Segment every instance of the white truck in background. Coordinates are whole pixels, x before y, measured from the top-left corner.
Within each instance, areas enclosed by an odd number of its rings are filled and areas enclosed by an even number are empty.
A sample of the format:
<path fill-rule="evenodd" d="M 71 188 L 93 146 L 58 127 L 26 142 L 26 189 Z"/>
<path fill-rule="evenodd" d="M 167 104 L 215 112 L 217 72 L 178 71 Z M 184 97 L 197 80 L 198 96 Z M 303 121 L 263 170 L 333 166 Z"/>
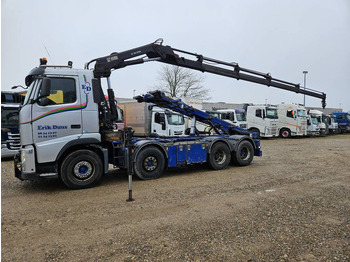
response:
<path fill-rule="evenodd" d="M 307 115 L 307 136 L 319 136 L 320 134 L 320 129 L 318 125 L 317 118 L 309 115 Z"/>
<path fill-rule="evenodd" d="M 272 106 L 262 105 L 246 105 L 246 111 L 247 129 L 252 132 L 258 133 L 258 137 L 278 137 L 278 119 L 277 108 Z"/>
<path fill-rule="evenodd" d="M 282 104 L 277 105 L 278 113 L 278 124 L 280 132 L 280 136 L 283 138 L 287 138 L 293 136 L 307 136 L 307 113 L 305 107 L 301 105 L 295 104 L 286 104 L 282 103 Z"/>
<path fill-rule="evenodd" d="M 246 113 L 244 109 L 220 109 L 215 111 L 220 114 L 220 118 L 241 128 L 246 129 L 247 129 Z"/>
<path fill-rule="evenodd" d="M 148 103 L 138 103 L 135 99 L 135 101 L 119 103 L 119 107 L 123 110 L 125 123 L 125 127 L 132 126 L 135 136 L 147 137 L 148 136 L 163 136 L 167 137 L 176 136 L 183 136 L 185 131 L 185 123 L 184 116 L 167 109 L 163 109 L 152 105 Z"/>
<path fill-rule="evenodd" d="M 316 118 L 317 120 L 318 125 L 320 129 L 320 134 L 321 136 L 325 136 L 328 132 L 328 125 L 327 121 L 326 116 L 322 111 L 311 109 L 313 110 L 309 110 L 309 115 Z"/>
<path fill-rule="evenodd" d="M 335 116 L 331 114 L 327 116 L 328 128 L 329 132 L 327 133 L 332 134 L 337 134 L 341 133 L 340 128 L 337 121 L 336 120 L 336 116 Z"/>

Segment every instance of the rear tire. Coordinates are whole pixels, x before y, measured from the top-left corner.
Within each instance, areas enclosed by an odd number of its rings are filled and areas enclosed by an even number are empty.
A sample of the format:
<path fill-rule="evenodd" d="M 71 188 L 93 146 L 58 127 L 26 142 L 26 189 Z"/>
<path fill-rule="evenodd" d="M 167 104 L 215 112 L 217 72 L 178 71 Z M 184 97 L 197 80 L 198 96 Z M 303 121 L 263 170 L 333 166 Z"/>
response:
<path fill-rule="evenodd" d="M 135 172 L 138 177 L 143 180 L 147 180 L 159 178 L 162 174 L 165 168 L 165 158 L 161 150 L 153 146 L 151 147 L 147 147 L 141 150 L 139 154 L 137 155 L 136 162 L 134 166 Z"/>
<path fill-rule="evenodd" d="M 249 165 L 252 161 L 254 156 L 254 150 L 253 146 L 249 141 L 245 140 L 244 140 L 240 142 L 237 148 L 237 151 L 234 151 L 232 155 L 232 162 L 234 165 L 241 166 L 245 166 Z"/>
<path fill-rule="evenodd" d="M 66 186 L 72 189 L 82 189 L 91 187 L 97 184 L 100 180 L 102 176 L 103 172 L 103 166 L 101 158 L 94 152 L 90 150 L 78 150 L 69 154 L 63 161 L 61 165 L 60 172 L 61 178 Z"/>
<path fill-rule="evenodd" d="M 225 143 L 221 142 L 218 142 L 213 145 L 211 149 L 211 153 L 208 156 L 208 161 L 209 167 L 215 170 L 220 170 L 226 168 L 229 164 L 231 160 L 231 156 L 229 148 Z"/>

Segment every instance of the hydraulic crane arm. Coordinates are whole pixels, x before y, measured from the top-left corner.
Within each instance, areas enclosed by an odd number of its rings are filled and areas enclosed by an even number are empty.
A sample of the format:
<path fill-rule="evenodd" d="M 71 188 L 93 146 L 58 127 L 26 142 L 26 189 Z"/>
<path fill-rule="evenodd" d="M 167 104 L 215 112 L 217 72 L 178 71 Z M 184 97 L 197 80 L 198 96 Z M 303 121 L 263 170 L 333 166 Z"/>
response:
<path fill-rule="evenodd" d="M 312 89 L 300 88 L 300 84 L 296 84 L 274 78 L 268 73 L 264 73 L 241 67 L 236 63 L 230 63 L 210 58 L 197 54 L 162 45 L 163 39 L 159 39 L 153 43 L 118 53 L 113 53 L 108 56 L 102 57 L 92 60 L 85 65 L 85 68 L 88 69 L 90 64 L 95 62 L 94 75 L 96 78 L 109 77 L 112 70 L 119 69 L 131 65 L 139 64 L 150 61 L 156 61 L 205 72 L 247 81 L 274 87 L 322 99 L 322 107 L 325 108 L 326 104 L 326 94 Z M 189 56 L 193 58 L 180 57 L 177 53 L 181 53 Z"/>

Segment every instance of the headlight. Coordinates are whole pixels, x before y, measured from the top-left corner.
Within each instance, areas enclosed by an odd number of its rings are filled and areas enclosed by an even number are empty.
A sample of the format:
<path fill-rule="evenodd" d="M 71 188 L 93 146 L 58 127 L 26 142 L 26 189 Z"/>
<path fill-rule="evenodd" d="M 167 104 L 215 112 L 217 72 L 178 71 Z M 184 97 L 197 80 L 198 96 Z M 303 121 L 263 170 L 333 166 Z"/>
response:
<path fill-rule="evenodd" d="M 21 162 L 23 166 L 25 162 L 25 153 L 22 149 L 21 154 Z"/>

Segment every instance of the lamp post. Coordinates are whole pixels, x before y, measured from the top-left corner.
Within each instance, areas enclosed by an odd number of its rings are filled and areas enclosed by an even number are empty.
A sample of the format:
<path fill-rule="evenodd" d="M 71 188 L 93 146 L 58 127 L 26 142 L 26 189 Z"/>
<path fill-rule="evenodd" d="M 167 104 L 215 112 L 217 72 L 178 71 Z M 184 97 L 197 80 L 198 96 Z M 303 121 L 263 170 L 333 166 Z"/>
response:
<path fill-rule="evenodd" d="M 303 71 L 304 77 L 304 91 L 306 88 L 306 74 L 309 72 L 307 71 Z M 305 93 L 304 95 L 304 99 L 303 104 L 305 108 Z"/>

